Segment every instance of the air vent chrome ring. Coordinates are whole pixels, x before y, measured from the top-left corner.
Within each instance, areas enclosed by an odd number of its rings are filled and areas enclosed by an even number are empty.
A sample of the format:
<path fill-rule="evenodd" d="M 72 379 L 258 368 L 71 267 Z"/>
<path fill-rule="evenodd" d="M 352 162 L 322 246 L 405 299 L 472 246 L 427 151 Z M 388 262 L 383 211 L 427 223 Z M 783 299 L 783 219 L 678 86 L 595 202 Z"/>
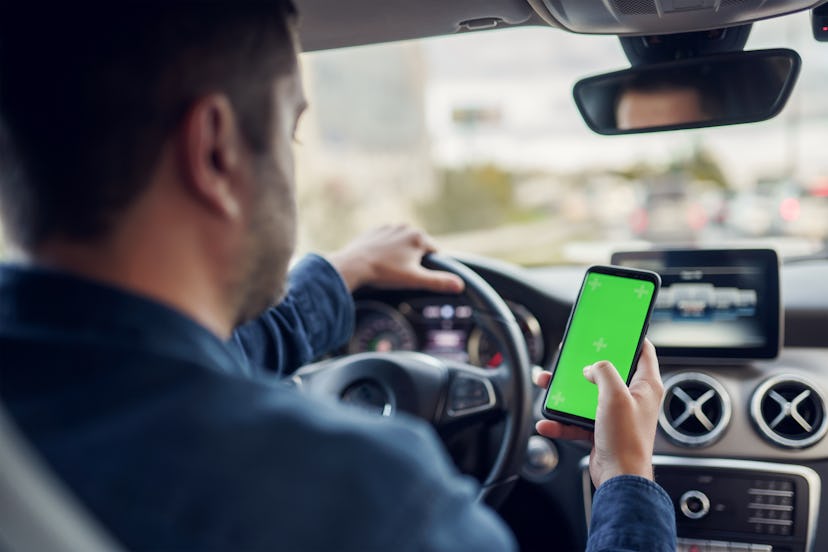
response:
<path fill-rule="evenodd" d="M 711 444 L 720 437 L 730 422 L 732 409 L 730 397 L 724 387 L 715 379 L 703 373 L 691 372 L 683 372 L 667 378 L 664 382 L 665 394 L 659 413 L 659 426 L 672 441 L 687 447 L 699 447 Z M 702 427 L 703 431 L 689 431 L 685 427 L 688 423 Z M 709 416 L 711 409 L 719 416 L 712 421 Z M 675 411 L 674 404 L 678 407 Z"/>
<path fill-rule="evenodd" d="M 756 389 L 751 399 L 750 412 L 754 423 L 762 435 L 772 443 L 785 448 L 806 448 L 815 444 L 823 438 L 828 430 L 828 415 L 825 397 L 815 384 L 802 377 L 791 375 L 780 375 L 769 378 Z M 773 419 L 769 420 L 763 413 L 763 406 L 766 398 L 778 407 L 778 412 L 773 414 Z M 795 439 L 785 435 L 779 428 L 784 423 L 796 429 L 803 437 Z M 816 412 L 802 412 L 803 406 L 809 402 Z"/>

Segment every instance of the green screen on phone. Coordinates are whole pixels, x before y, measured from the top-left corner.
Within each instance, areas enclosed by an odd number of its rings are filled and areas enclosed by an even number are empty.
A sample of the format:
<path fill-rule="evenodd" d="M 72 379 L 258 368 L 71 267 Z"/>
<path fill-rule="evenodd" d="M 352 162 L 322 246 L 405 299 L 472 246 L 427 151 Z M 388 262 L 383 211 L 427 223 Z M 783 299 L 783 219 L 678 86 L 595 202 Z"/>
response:
<path fill-rule="evenodd" d="M 583 377 L 583 367 L 602 360 L 609 360 L 616 367 L 625 383 L 630 374 L 656 285 L 649 281 L 598 273 L 589 272 L 574 311 L 547 396 L 546 409 L 595 420 L 598 401 L 597 387 Z"/>

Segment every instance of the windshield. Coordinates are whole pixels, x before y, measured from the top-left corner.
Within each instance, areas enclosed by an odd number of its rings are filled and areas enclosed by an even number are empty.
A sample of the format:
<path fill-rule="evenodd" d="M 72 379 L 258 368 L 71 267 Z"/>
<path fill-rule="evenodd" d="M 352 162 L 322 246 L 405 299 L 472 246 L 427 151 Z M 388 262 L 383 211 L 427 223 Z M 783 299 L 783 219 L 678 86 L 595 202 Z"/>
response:
<path fill-rule="evenodd" d="M 617 38 L 577 35 L 546 28 L 523 28 L 307 54 L 302 59 L 310 110 L 302 121 L 297 149 L 300 214 L 300 251 L 331 251 L 364 229 L 383 223 L 409 222 L 426 228 L 446 250 L 485 255 L 525 265 L 605 262 L 613 249 L 643 248 L 651 244 L 691 244 L 705 246 L 772 246 L 785 255 L 806 255 L 821 249 L 828 231 L 828 105 L 823 88 L 828 79 L 828 50 L 812 40 L 807 13 L 756 23 L 746 49 L 786 47 L 799 51 L 804 67 L 790 103 L 776 120 L 750 125 L 617 137 L 593 135 L 580 118 L 570 92 L 578 78 L 629 66 Z"/>

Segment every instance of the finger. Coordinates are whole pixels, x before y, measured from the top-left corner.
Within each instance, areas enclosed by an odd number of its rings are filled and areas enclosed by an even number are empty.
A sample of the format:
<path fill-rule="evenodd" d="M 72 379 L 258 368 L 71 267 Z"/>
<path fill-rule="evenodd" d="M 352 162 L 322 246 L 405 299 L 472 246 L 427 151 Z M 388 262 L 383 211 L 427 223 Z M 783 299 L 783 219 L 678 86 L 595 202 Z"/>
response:
<path fill-rule="evenodd" d="M 599 394 L 599 402 L 604 395 L 604 397 L 619 394 L 627 394 L 627 387 L 617 370 L 610 361 L 599 361 L 592 365 L 585 367 L 583 372 L 586 379 L 597 385 Z"/>
<path fill-rule="evenodd" d="M 461 293 L 465 287 L 464 281 L 458 276 L 452 273 L 442 271 L 430 270 L 419 266 L 414 269 L 412 281 L 410 283 L 411 287 L 419 288 L 437 292 L 450 293 Z"/>
<path fill-rule="evenodd" d="M 663 394 L 663 385 L 660 374 L 658 360 L 656 354 L 655 348 L 649 340 L 645 340 L 641 353 L 636 371 L 630 383 L 630 388 L 632 393 L 637 396 L 643 395 L 647 389 L 652 392 L 656 400 L 660 401 Z"/>
<path fill-rule="evenodd" d="M 534 383 L 536 386 L 544 389 L 547 388 L 551 379 L 552 375 L 550 372 L 544 371 L 539 371 L 534 376 Z"/>
<path fill-rule="evenodd" d="M 583 428 L 564 424 L 550 420 L 541 420 L 536 423 L 535 430 L 541 435 L 550 438 L 556 438 L 568 440 L 579 440 L 592 441 L 593 437 L 593 433 Z"/>
<path fill-rule="evenodd" d="M 415 246 L 419 248 L 423 249 L 424 253 L 433 253 L 439 251 L 436 242 L 427 234 L 418 230 L 415 237 Z"/>
<path fill-rule="evenodd" d="M 661 382 L 658 361 L 655 348 L 649 340 L 645 339 L 639 359 L 636 372 L 634 375 L 631 383 L 638 381 Z"/>

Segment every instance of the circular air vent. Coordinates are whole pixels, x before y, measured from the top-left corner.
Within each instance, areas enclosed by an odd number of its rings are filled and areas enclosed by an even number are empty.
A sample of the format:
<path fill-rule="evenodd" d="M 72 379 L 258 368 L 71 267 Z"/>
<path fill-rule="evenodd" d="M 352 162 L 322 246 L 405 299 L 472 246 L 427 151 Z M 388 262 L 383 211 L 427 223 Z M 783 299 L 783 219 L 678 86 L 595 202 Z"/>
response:
<path fill-rule="evenodd" d="M 684 372 L 671 377 L 665 380 L 665 393 L 659 416 L 659 425 L 667 436 L 676 443 L 686 446 L 695 447 L 710 444 L 720 436 L 730 421 L 731 413 L 731 404 L 729 396 L 719 382 L 706 374 Z"/>
<path fill-rule="evenodd" d="M 828 424 L 824 397 L 813 384 L 802 378 L 795 376 L 785 375 L 770 378 L 757 388 L 751 400 L 751 415 L 760 432 L 774 444 L 789 448 L 804 448 L 814 444 L 824 437 Z"/>

